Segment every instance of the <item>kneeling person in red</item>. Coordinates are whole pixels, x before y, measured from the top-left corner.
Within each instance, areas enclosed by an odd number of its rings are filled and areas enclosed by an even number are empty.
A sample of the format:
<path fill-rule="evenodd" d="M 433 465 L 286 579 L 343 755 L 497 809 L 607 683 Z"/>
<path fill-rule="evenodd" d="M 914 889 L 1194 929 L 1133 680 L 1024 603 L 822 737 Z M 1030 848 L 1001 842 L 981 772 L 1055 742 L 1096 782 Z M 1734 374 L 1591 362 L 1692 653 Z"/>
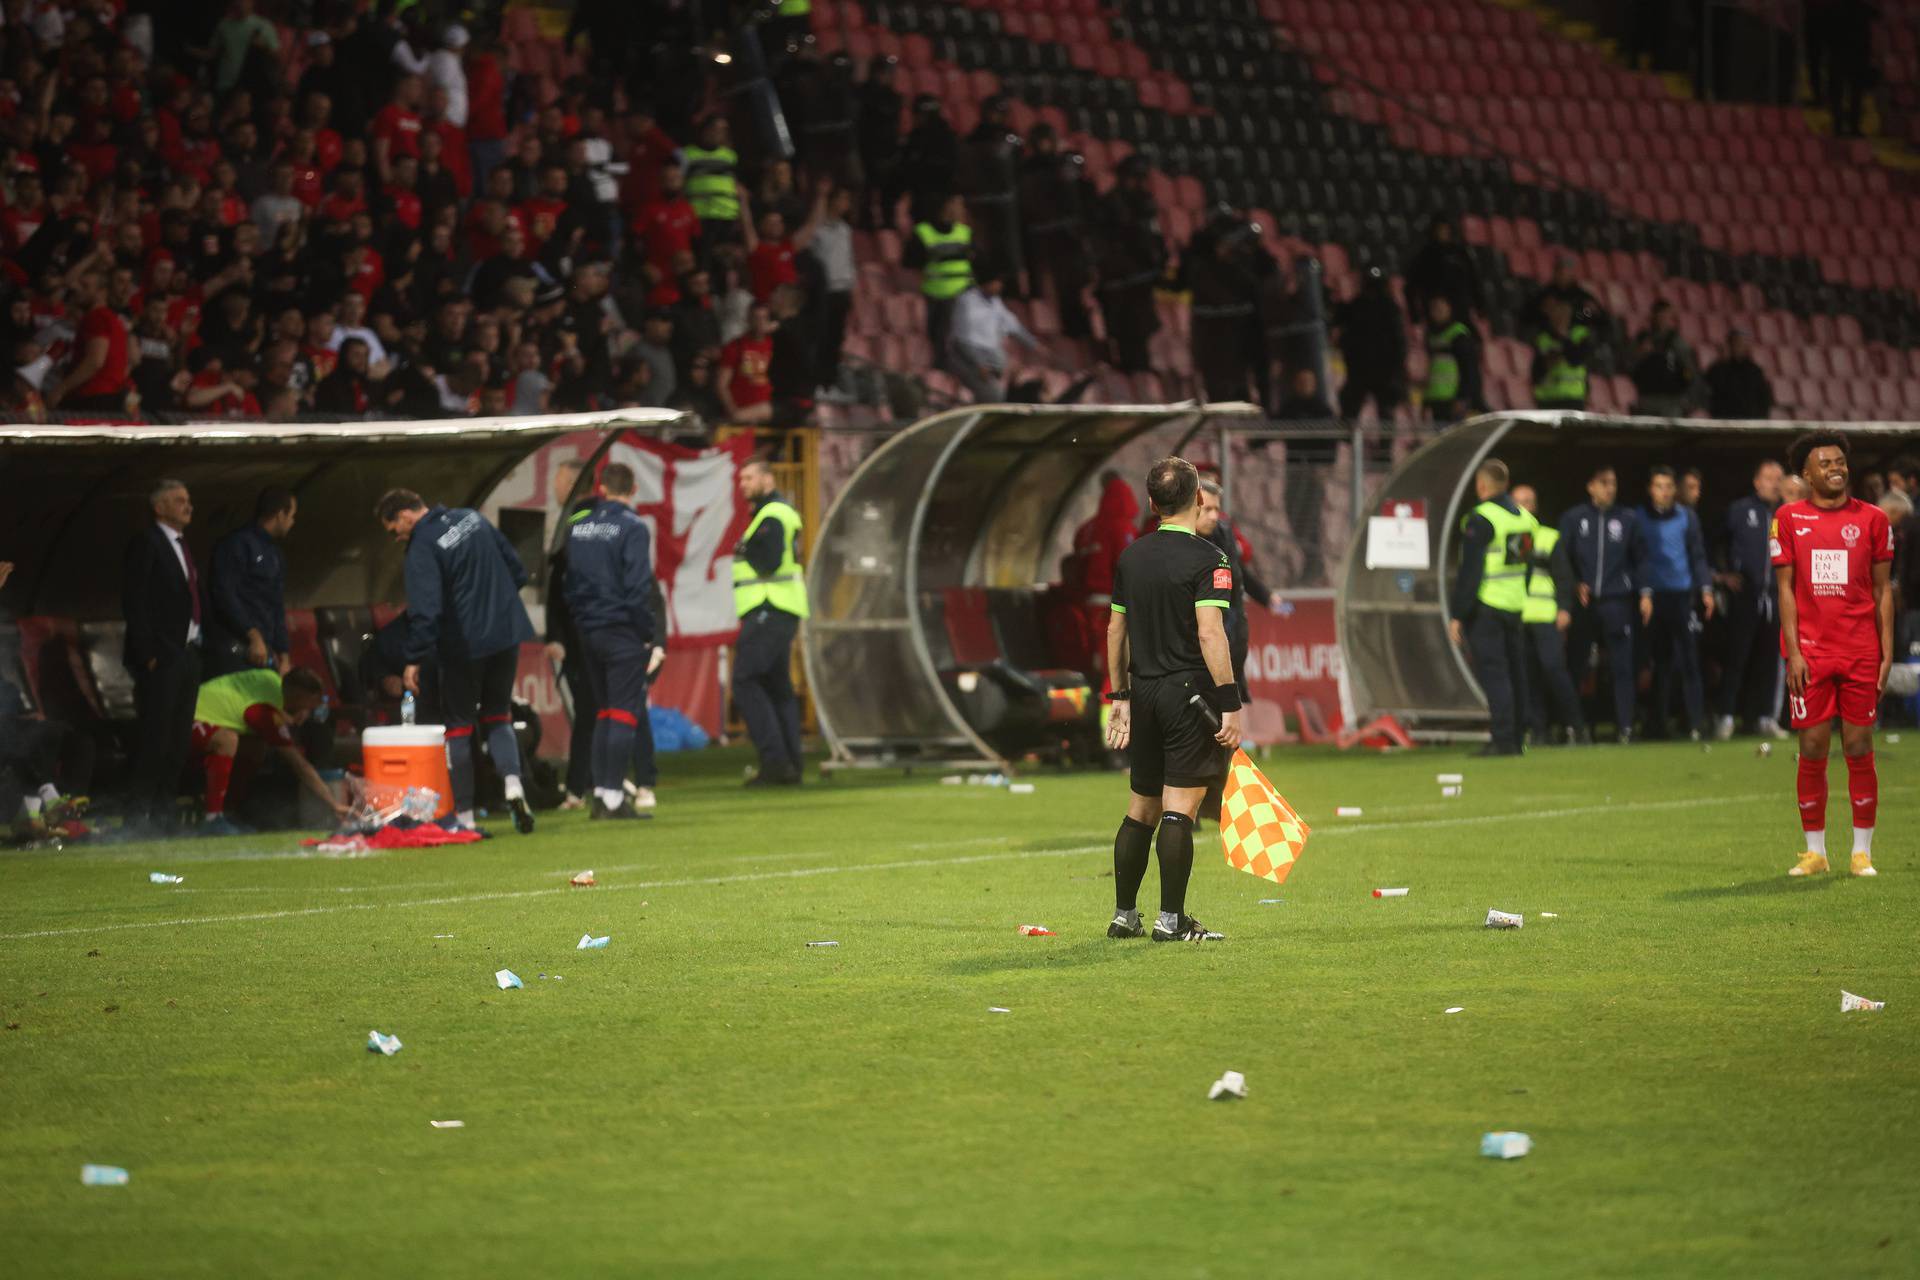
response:
<path fill-rule="evenodd" d="M 201 831 L 210 836 L 246 834 L 246 829 L 230 821 L 224 813 L 237 762 L 246 765 L 244 776 L 256 768 L 266 749 L 277 752 L 305 787 L 342 818 L 348 813 L 294 742 L 291 727 L 304 723 L 325 698 L 321 680 L 310 671 L 295 668 L 283 678 L 272 668 L 250 668 L 202 683 L 197 697 L 191 743 L 204 768 L 206 821 Z"/>
<path fill-rule="evenodd" d="M 1872 733 L 1891 665 L 1894 602 L 1889 582 L 1894 549 L 1890 523 L 1880 508 L 1851 496 L 1847 437 L 1836 431 L 1815 431 L 1795 439 L 1789 450 L 1789 472 L 1804 479 L 1810 497 L 1781 506 L 1774 517 L 1769 549 L 1778 579 L 1782 653 L 1786 660 L 1789 710 L 1799 741 L 1797 792 L 1806 848 L 1789 874 L 1800 877 L 1829 870 L 1826 847 L 1827 765 L 1834 716 L 1842 719 L 1842 744 L 1848 770 L 1853 832 L 1851 871 L 1856 877 L 1877 875 L 1870 858 L 1878 795 Z"/>

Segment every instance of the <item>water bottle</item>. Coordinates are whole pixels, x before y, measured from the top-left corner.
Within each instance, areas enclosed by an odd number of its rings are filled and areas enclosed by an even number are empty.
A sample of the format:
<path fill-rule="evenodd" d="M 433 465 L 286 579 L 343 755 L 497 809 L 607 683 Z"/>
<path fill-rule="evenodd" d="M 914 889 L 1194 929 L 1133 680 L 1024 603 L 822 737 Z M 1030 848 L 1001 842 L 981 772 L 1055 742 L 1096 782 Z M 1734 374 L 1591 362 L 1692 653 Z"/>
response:
<path fill-rule="evenodd" d="M 406 691 L 403 696 L 401 703 L 401 718 L 402 724 L 410 726 L 416 724 L 416 700 L 413 691 Z"/>
<path fill-rule="evenodd" d="M 330 697 L 323 694 L 320 704 L 313 710 L 311 718 L 315 723 L 324 724 L 328 721 L 330 714 Z"/>

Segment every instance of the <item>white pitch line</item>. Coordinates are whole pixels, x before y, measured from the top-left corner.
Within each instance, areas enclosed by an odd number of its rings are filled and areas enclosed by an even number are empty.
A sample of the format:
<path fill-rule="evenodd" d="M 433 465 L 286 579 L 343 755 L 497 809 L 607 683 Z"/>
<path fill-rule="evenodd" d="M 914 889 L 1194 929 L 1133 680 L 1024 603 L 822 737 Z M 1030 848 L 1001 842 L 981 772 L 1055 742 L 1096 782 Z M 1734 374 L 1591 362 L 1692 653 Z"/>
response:
<path fill-rule="evenodd" d="M 577 892 L 570 886 L 461 895 L 385 903 L 351 903 L 267 912 L 102 924 L 14 933 L 0 934 L 0 942 L 126 930 L 224 923 L 255 922 L 339 913 L 453 905 L 565 895 Z M 992 862 L 1074 856 L 1111 849 L 1108 843 L 1057 849 L 1021 851 L 808 868 L 719 876 L 656 880 L 599 886 L 600 893 L 676 887 L 715 886 L 847 874 L 968 865 Z M 1353 824 L 1317 831 L 1314 838 L 1579 817 L 1628 811 L 1645 811 L 1741 804 L 1777 796 L 1778 791 L 1683 800 L 1619 803 L 1396 823 Z"/>

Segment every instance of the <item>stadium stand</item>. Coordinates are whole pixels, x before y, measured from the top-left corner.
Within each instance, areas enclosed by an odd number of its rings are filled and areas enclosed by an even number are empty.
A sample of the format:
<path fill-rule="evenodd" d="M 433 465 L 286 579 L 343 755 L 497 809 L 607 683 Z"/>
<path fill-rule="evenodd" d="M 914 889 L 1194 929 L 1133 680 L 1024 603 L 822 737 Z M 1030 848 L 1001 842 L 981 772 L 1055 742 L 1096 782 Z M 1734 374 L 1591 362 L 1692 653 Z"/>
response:
<path fill-rule="evenodd" d="M 1182 245 L 1215 200 L 1249 211 L 1268 231 L 1269 252 L 1318 256 L 1333 295 L 1350 296 L 1365 265 L 1397 266 L 1432 215 L 1458 216 L 1488 286 L 1490 397 L 1507 406 L 1530 403 L 1517 315 L 1562 253 L 1576 255 L 1578 276 L 1624 327 L 1643 325 L 1657 297 L 1677 303 L 1683 332 L 1708 364 L 1735 327 L 1750 332 L 1784 410 L 1835 417 L 1882 417 L 1920 396 L 1913 195 L 1864 143 L 1820 137 L 1797 108 L 1688 102 L 1653 73 L 1628 71 L 1549 29 L 1534 15 L 1475 0 L 1388 4 L 1365 25 L 1325 0 L 1236 0 L 1220 5 L 1144 0 L 1030 16 L 1014 3 L 949 6 L 874 0 L 815 6 L 815 34 L 856 58 L 901 57 L 905 92 L 936 93 L 957 129 L 969 127 L 982 96 L 1001 91 L 1017 98 L 1016 127 L 1046 121 L 1083 152 L 1096 183 L 1136 147 L 1158 162 L 1154 184 L 1171 238 Z M 1595 385 L 1594 408 L 1625 409 L 1635 397 L 1619 371 Z M 1177 386 L 1187 374 L 1168 331 L 1154 363 Z"/>

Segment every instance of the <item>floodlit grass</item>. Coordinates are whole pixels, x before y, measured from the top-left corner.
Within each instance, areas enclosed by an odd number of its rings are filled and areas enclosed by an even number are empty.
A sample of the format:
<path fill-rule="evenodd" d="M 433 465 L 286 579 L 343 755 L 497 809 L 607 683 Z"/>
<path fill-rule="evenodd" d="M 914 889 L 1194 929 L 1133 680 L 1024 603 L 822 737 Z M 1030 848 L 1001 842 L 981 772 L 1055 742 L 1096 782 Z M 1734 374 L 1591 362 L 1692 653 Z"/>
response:
<path fill-rule="evenodd" d="M 291 836 L 0 857 L 0 1270 L 24 1276 L 973 1276 L 1913 1275 L 1920 1272 L 1920 870 L 1915 748 L 1882 745 L 1881 878 L 1796 881 L 1792 748 L 1762 759 L 1742 744 L 1558 751 L 1487 763 L 1433 750 L 1395 758 L 1276 754 L 1268 771 L 1317 832 L 1284 888 L 1226 869 L 1210 827 L 1203 835 L 1191 906 L 1229 940 L 1204 948 L 1107 941 L 1109 847 L 1125 785 L 1116 777 L 1039 775 L 1033 796 L 886 776 L 767 795 L 739 791 L 735 755 L 669 761 L 659 820 L 641 828 L 546 815 L 536 836 L 357 860 L 294 857 Z M 1512 1163 L 1477 1156 L 1481 1132 L 1528 1131 L 1535 1153 Z M 1249 1100 L 1209 1104 L 1206 1086 L 1227 1068 L 1247 1073 Z M 81 1187 L 83 1161 L 129 1167 L 128 1188 Z M 1889 1002 L 1883 1013 L 1839 1013 L 1841 987 Z M 1488 907 L 1527 913 L 1521 932 L 1482 930 Z M 1464 770 L 1466 797 L 1443 802 L 1433 775 Z M 391 1060 L 363 1048 L 375 1027 L 406 1043 Z M 1833 817 L 1845 821 L 1845 772 L 1835 760 Z M 585 931 L 613 936 L 604 952 L 573 949 Z M 601 886 L 570 890 L 567 876 L 591 866 Z M 496 990 L 502 966 L 524 978 L 525 990 Z"/>

